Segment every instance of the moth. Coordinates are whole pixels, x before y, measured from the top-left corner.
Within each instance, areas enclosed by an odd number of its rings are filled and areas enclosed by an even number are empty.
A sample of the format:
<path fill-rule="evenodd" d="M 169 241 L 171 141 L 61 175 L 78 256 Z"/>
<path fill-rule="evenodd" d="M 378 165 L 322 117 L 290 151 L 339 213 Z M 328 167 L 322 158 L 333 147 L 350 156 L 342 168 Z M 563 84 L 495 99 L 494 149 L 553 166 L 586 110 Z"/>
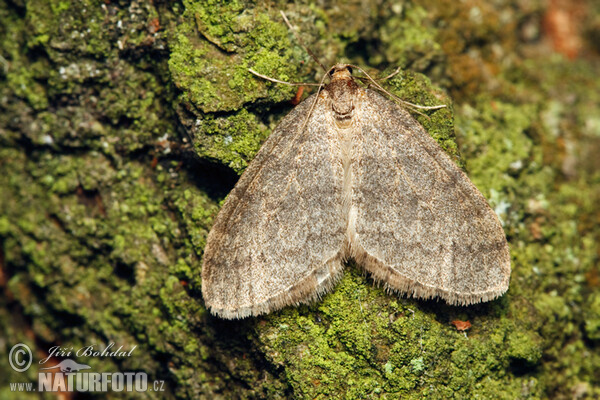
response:
<path fill-rule="evenodd" d="M 242 318 L 268 313 L 286 306 L 314 301 L 330 290 L 342 276 L 345 260 L 352 259 L 387 288 L 418 298 L 438 297 L 453 305 L 465 305 L 492 300 L 507 291 L 510 274 L 510 258 L 508 244 L 499 220 L 482 195 L 465 174 L 406 110 L 376 91 L 358 85 L 350 64 L 336 64 L 327 72 L 330 82 L 293 109 L 277 126 L 226 199 L 208 236 L 202 267 L 202 292 L 205 303 L 211 313 L 226 319 Z"/>

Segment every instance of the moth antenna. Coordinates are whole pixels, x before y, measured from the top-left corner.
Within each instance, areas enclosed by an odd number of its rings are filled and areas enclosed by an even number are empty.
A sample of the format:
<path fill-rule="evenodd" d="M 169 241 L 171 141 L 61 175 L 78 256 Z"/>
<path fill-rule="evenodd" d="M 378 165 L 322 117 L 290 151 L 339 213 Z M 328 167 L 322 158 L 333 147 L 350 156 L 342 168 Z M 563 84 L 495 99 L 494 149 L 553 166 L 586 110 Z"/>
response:
<path fill-rule="evenodd" d="M 398 74 L 401 70 L 401 67 L 397 67 L 396 70 L 387 76 L 380 78 L 375 78 L 375 80 L 380 81 L 384 81 L 393 77 Z"/>
<path fill-rule="evenodd" d="M 414 109 L 430 110 L 434 110 L 447 107 L 445 105 L 433 106 L 423 106 L 408 102 L 403 100 L 397 96 L 391 93 L 378 84 L 376 80 L 371 77 L 367 72 L 358 66 L 348 64 L 347 66 L 352 67 L 350 68 L 355 68 L 364 74 L 367 78 L 376 88 L 392 98 L 406 107 Z"/>
<path fill-rule="evenodd" d="M 401 67 L 398 67 L 396 70 L 387 76 L 378 78 L 374 78 L 375 81 L 383 81 L 391 78 L 398 74 L 401 70 Z M 370 79 L 363 77 L 353 77 L 356 79 L 361 81 L 362 82 L 370 82 Z"/>
<path fill-rule="evenodd" d="M 319 86 L 319 84 L 313 83 L 304 83 L 288 82 L 269 77 L 265 75 L 259 73 L 249 68 L 248 71 L 253 74 L 263 79 L 273 82 L 287 85 L 292 86 Z"/>
<path fill-rule="evenodd" d="M 327 71 L 327 68 L 321 63 L 313 52 L 306 46 L 305 46 L 303 42 L 287 18 L 285 14 L 281 9 L 280 12 L 286 24 L 297 40 L 301 46 L 311 57 L 324 71 Z"/>

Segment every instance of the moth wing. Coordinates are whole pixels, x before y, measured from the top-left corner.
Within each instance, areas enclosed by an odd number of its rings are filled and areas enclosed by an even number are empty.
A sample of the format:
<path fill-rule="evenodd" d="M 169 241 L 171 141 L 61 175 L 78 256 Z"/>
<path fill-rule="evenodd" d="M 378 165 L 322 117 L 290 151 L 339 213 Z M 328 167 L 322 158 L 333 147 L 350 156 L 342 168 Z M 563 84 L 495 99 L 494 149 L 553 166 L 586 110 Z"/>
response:
<path fill-rule="evenodd" d="M 355 229 L 350 238 L 352 255 L 379 281 L 385 282 L 386 286 L 416 297 L 427 298 L 438 296 L 450 303 L 463 305 L 487 301 L 499 296 L 507 290 L 510 273 L 510 255 L 504 232 L 498 219 L 483 197 L 466 175 L 410 115 L 394 103 L 373 91 L 362 89 L 357 108 L 357 133 L 352 163 L 353 187 L 350 223 Z"/>
<path fill-rule="evenodd" d="M 211 312 L 224 318 L 239 318 L 266 313 L 284 306 L 312 300 L 333 286 L 342 269 L 342 252 L 347 224 L 347 213 L 342 210 L 343 167 L 339 155 L 339 144 L 322 100 L 318 101 L 304 128 L 300 132 L 314 99 L 314 94 L 299 105 L 286 116 L 263 145 L 227 198 L 209 234 L 203 258 L 202 279 L 202 291 L 205 302 Z"/>

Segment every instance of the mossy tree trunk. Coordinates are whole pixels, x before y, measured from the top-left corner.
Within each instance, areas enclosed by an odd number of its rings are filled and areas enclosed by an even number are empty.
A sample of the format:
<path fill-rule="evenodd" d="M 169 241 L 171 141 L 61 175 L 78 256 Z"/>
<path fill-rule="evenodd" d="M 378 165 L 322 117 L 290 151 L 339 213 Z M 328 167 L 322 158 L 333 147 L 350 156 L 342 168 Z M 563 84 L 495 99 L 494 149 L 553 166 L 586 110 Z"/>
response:
<path fill-rule="evenodd" d="M 37 381 L 38 363 L 53 345 L 76 349 L 93 344 L 100 348 L 111 342 L 133 350 L 131 357 L 77 357 L 96 371 L 142 371 L 167 383 L 165 396 L 218 398 L 473 398 L 591 398 L 600 396 L 600 247 L 600 163 L 600 86 L 598 82 L 599 6 L 591 2 L 449 1 L 354 2 L 315 6 L 305 2 L 96 1 L 0 0 L 0 305 L 0 352 L 5 361 L 13 344 L 23 342 L 34 350 L 34 367 L 21 374 L 0 362 L 1 397 L 11 396 L 9 382 Z M 240 321 L 222 321 L 207 314 L 201 298 L 200 262 L 206 237 L 219 205 L 278 121 L 290 110 L 295 89 L 258 79 L 247 72 L 247 67 L 282 80 L 315 82 L 320 72 L 282 22 L 278 10 L 284 10 L 306 43 L 327 63 L 345 60 L 383 74 L 400 66 L 405 70 L 386 85 L 407 101 L 430 104 L 454 101 L 454 109 L 419 118 L 429 131 L 463 166 L 502 219 L 511 247 L 513 271 L 509 293 L 494 302 L 468 307 L 450 307 L 441 302 L 407 299 L 383 292 L 351 262 L 342 281 L 321 302 Z M 468 320 L 473 325 L 467 334 L 457 331 L 452 320 Z"/>

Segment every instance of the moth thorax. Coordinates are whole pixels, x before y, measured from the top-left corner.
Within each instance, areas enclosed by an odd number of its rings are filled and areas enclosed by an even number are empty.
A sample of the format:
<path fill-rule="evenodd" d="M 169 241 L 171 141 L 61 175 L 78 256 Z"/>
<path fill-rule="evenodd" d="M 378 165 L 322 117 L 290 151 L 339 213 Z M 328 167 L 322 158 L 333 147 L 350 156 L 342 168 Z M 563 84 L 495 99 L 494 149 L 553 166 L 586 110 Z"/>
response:
<path fill-rule="evenodd" d="M 325 89 L 328 93 L 331 100 L 331 106 L 336 123 L 340 128 L 349 126 L 350 123 L 354 114 L 356 93 L 358 87 L 351 76 L 347 76 L 339 77 L 334 75 L 332 81 Z"/>

